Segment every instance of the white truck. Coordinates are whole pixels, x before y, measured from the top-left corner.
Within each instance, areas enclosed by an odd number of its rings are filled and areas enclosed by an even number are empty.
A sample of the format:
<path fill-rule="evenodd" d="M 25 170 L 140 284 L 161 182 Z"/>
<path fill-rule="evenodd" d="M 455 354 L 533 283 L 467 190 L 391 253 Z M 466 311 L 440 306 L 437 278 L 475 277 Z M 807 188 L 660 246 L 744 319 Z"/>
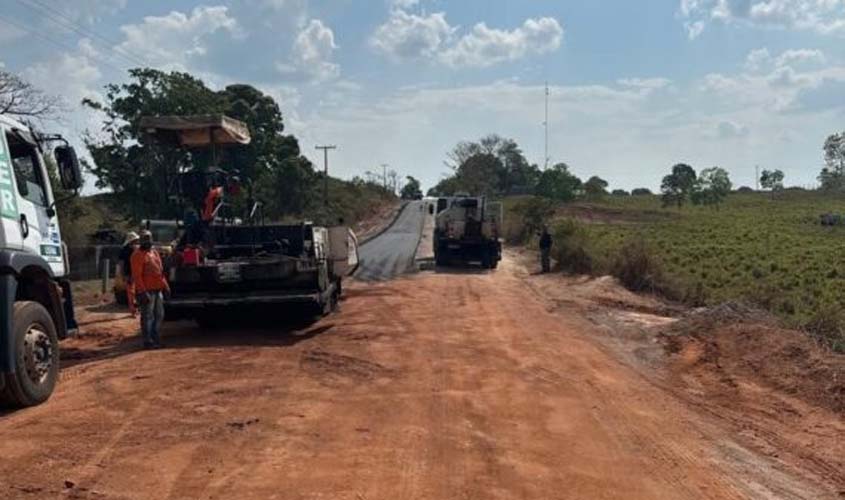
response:
<path fill-rule="evenodd" d="M 501 247 L 500 230 L 502 223 L 503 211 L 501 203 L 491 203 L 484 197 L 471 197 L 467 195 L 457 195 L 459 196 L 439 198 L 436 205 L 434 239 L 434 252 L 436 265 L 442 266 L 457 262 L 465 264 L 478 261 L 483 268 L 495 269 L 501 259 Z"/>
<path fill-rule="evenodd" d="M 40 136 L 23 124 L 7 116 L 0 115 L 0 406 L 21 407 L 36 405 L 48 399 L 57 383 L 59 367 L 59 340 L 68 336 L 76 326 L 69 282 L 65 279 L 69 270 L 67 255 L 63 245 L 56 210 L 56 202 L 51 187 L 45 161 L 45 150 L 50 144 L 61 142 L 52 150 L 63 189 L 77 191 L 81 186 L 82 178 L 76 152 L 60 136 Z"/>

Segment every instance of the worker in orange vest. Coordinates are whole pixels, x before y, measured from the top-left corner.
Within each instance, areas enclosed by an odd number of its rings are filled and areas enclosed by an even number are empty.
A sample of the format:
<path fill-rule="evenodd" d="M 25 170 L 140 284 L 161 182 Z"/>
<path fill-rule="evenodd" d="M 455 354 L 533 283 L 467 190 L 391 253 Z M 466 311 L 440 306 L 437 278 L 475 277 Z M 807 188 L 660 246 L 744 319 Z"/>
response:
<path fill-rule="evenodd" d="M 141 313 L 141 326 L 144 349 L 155 349 L 162 348 L 159 331 L 164 318 L 164 295 L 170 293 L 170 288 L 164 273 L 162 260 L 158 252 L 152 248 L 152 235 L 149 230 L 141 231 L 139 248 L 131 255 L 132 280 L 135 286 L 137 302 Z"/>

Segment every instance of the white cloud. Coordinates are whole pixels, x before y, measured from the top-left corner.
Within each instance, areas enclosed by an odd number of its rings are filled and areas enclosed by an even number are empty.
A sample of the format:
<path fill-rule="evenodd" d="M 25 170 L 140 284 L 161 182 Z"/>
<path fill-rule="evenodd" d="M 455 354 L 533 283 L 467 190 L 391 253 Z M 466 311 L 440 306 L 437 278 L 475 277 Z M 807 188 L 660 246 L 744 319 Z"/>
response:
<path fill-rule="evenodd" d="M 142 23 L 125 25 L 120 28 L 127 39 L 116 48 L 124 53 L 140 55 L 152 65 L 169 69 L 186 69 L 191 59 L 206 54 L 209 37 L 219 32 L 225 32 L 232 36 L 239 36 L 240 32 L 237 21 L 229 15 L 228 8 L 224 6 L 201 6 L 193 9 L 189 14 L 173 11 L 163 16 L 144 16 Z"/>
<path fill-rule="evenodd" d="M 745 66 L 749 71 L 757 71 L 770 64 L 772 60 L 771 54 L 767 48 L 753 49 L 747 56 Z"/>
<path fill-rule="evenodd" d="M 704 30 L 707 24 L 715 22 L 728 23 L 740 22 L 755 26 L 812 31 L 823 34 L 832 34 L 845 35 L 845 0 L 680 0 L 680 15 L 685 21 L 685 26 L 691 39 L 698 37 Z"/>
<path fill-rule="evenodd" d="M 334 79 L 340 75 L 340 65 L 331 61 L 334 52 L 338 47 L 335 42 L 333 31 L 320 20 L 312 19 L 298 34 L 293 45 L 291 61 L 277 63 L 277 68 L 280 72 L 289 76 L 301 76 L 313 81 L 318 82 Z"/>
<path fill-rule="evenodd" d="M 400 9 L 394 9 L 386 23 L 378 27 L 370 39 L 370 43 L 372 47 L 396 61 L 423 58 L 430 58 L 436 56 L 453 35 L 455 28 L 450 26 L 442 12 L 425 15 L 410 14 Z"/>
<path fill-rule="evenodd" d="M 790 68 L 803 65 L 809 66 L 823 64 L 827 62 L 826 56 L 822 51 L 814 49 L 792 49 L 784 51 L 776 57 L 771 54 L 767 48 L 753 49 L 748 55 L 746 59 L 745 68 L 749 71 L 768 71 L 774 68 Z"/>
<path fill-rule="evenodd" d="M 836 93 L 845 88 L 845 66 L 828 64 L 825 54 L 818 50 L 804 49 L 792 49 L 773 56 L 767 49 L 755 49 L 746 58 L 745 71 L 735 75 L 713 74 L 706 75 L 698 87 L 701 92 L 710 96 L 712 106 L 738 108 L 756 106 L 774 113 L 791 113 L 843 108 L 845 104 Z"/>
<path fill-rule="evenodd" d="M 749 128 L 746 126 L 738 124 L 732 121 L 723 121 L 718 123 L 716 127 L 717 137 L 721 139 L 732 139 L 746 137 L 749 133 Z"/>
<path fill-rule="evenodd" d="M 76 111 L 84 97 L 98 97 L 97 85 L 102 75 L 94 59 L 97 55 L 89 39 L 81 39 L 78 45 L 78 49 L 75 53 L 67 52 L 58 55 L 51 59 L 31 65 L 23 69 L 21 73 L 24 78 L 31 82 L 37 82 L 38 87 L 49 94 L 61 97 L 72 111 Z"/>
<path fill-rule="evenodd" d="M 428 59 L 453 67 L 485 67 L 509 61 L 517 60 L 531 54 L 541 54 L 556 50 L 560 47 L 564 30 L 556 19 L 549 17 L 526 20 L 520 27 L 510 30 L 490 28 L 483 22 L 475 25 L 470 32 L 460 37 L 455 36 L 457 28 L 450 25 L 443 12 L 428 14 L 411 14 L 401 8 L 394 8 L 387 22 L 377 28 L 370 40 L 371 47 L 396 61 Z M 400 1 L 397 7 L 408 3 Z"/>
<path fill-rule="evenodd" d="M 672 85 L 672 80 L 664 78 L 624 78 L 617 81 L 620 86 L 640 89 L 645 92 L 649 92 L 666 88 Z"/>
<path fill-rule="evenodd" d="M 489 28 L 485 23 L 476 24 L 471 33 L 461 38 L 456 45 L 442 54 L 442 60 L 447 64 L 454 67 L 485 67 L 508 61 L 517 60 L 529 54 L 541 54 L 554 51 L 560 47 L 563 36 L 563 29 L 556 19 L 548 17 L 526 20 L 521 27 L 509 31 Z"/>
<path fill-rule="evenodd" d="M 788 50 L 782 53 L 776 60 L 776 66 L 784 66 L 792 64 L 809 63 L 823 64 L 826 62 L 826 58 L 823 52 L 819 50 L 803 49 L 798 49 L 794 50 Z"/>

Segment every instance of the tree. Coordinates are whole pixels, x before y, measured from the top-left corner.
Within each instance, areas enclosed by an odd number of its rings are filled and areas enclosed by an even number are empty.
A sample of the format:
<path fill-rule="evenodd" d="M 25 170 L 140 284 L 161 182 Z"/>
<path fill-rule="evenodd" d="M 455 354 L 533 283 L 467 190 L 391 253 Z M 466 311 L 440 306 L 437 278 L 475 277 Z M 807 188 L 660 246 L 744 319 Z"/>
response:
<path fill-rule="evenodd" d="M 541 173 L 536 188 L 536 194 L 545 198 L 563 202 L 567 202 L 573 200 L 578 194 L 582 187 L 582 181 L 576 176 L 569 171 L 569 167 L 564 163 L 559 163 Z"/>
<path fill-rule="evenodd" d="M 491 196 L 499 193 L 500 176 L 502 172 L 503 168 L 502 162 L 494 155 L 487 153 L 478 153 L 465 160 L 458 168 L 455 176 L 462 191 L 466 191 L 471 195 L 480 195 Z"/>
<path fill-rule="evenodd" d="M 201 80 L 187 73 L 161 71 L 152 69 L 132 69 L 126 84 L 107 84 L 103 102 L 84 99 L 83 105 L 106 115 L 99 134 L 88 134 L 84 140 L 94 162 L 89 168 L 97 178 L 97 187 L 111 190 L 136 218 L 182 216 L 181 207 L 172 197 L 176 188 L 176 177 L 182 167 L 204 168 L 212 164 L 210 150 L 196 150 L 189 154 L 182 148 L 149 140 L 138 126 L 142 116 L 223 113 L 246 122 L 253 139 L 248 146 L 221 149 L 218 164 L 225 170 L 237 173 L 249 190 L 259 193 L 267 205 L 265 209 L 270 217 L 299 213 L 314 199 L 310 192 L 316 178 L 310 162 L 301 156 L 297 138 L 285 134 L 282 114 L 275 100 L 249 85 L 231 85 L 218 92 L 209 89 Z"/>
<path fill-rule="evenodd" d="M 504 138 L 495 134 L 490 134 L 476 141 L 461 141 L 447 155 L 446 165 L 457 173 L 464 164 L 473 157 L 480 155 L 489 155 L 496 158 L 500 164 L 497 166 L 495 192 L 499 194 L 527 193 L 533 191 L 540 176 L 540 169 L 526 160 L 522 151 L 514 140 Z"/>
<path fill-rule="evenodd" d="M 719 167 L 712 167 L 702 171 L 696 181 L 692 197 L 693 204 L 700 204 L 717 207 L 731 191 L 732 185 L 727 171 Z"/>
<path fill-rule="evenodd" d="M 420 183 L 418 180 L 411 176 L 406 176 L 406 182 L 402 189 L 401 194 L 402 199 L 413 199 L 422 198 L 422 193 Z"/>
<path fill-rule="evenodd" d="M 842 190 L 845 186 L 845 132 L 833 134 L 827 138 L 823 147 L 825 166 L 818 177 L 820 183 L 823 190 Z"/>
<path fill-rule="evenodd" d="M 442 179 L 434 186 L 428 190 L 427 195 L 432 197 L 451 196 L 463 190 L 459 180 L 456 176 L 447 176 Z"/>
<path fill-rule="evenodd" d="M 609 186 L 608 182 L 604 180 L 597 176 L 593 176 L 587 180 L 584 184 L 584 190 L 588 198 L 595 199 L 593 198 L 598 198 L 607 194 L 606 188 Z"/>
<path fill-rule="evenodd" d="M 646 188 L 636 188 L 631 191 L 632 196 L 643 196 L 652 195 L 652 193 L 650 189 Z"/>
<path fill-rule="evenodd" d="M 772 199 L 774 199 L 777 193 L 783 190 L 784 173 L 781 170 L 778 169 L 774 170 L 763 170 L 760 180 L 760 183 L 763 188 L 771 190 Z"/>
<path fill-rule="evenodd" d="M 629 192 L 623 189 L 614 189 L 611 194 L 614 196 L 622 196 L 622 197 L 626 196 L 630 196 Z"/>
<path fill-rule="evenodd" d="M 45 93 L 20 77 L 12 73 L 0 70 L 0 114 L 14 115 L 23 118 L 38 118 L 49 117 L 56 114 L 61 109 L 61 102 L 60 98 Z"/>
<path fill-rule="evenodd" d="M 688 200 L 694 188 L 697 178 L 695 170 L 691 166 L 681 163 L 672 167 L 672 172 L 663 178 L 661 185 L 662 200 L 664 208 L 675 204 L 679 209 Z"/>
<path fill-rule="evenodd" d="M 555 213 L 555 203 L 553 200 L 541 197 L 528 197 L 519 201 L 513 206 L 512 211 L 515 217 L 521 219 L 522 224 L 508 225 L 509 232 L 506 236 L 511 243 L 523 243 L 541 231 L 544 226 L 551 220 Z"/>

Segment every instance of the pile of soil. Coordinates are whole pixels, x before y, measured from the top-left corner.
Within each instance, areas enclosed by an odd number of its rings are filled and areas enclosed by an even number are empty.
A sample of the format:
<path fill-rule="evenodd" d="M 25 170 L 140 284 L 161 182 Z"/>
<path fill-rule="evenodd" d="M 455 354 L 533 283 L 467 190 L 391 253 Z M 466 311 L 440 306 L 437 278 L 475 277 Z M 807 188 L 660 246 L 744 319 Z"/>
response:
<path fill-rule="evenodd" d="M 845 416 L 845 356 L 834 353 L 818 345 L 806 334 L 779 326 L 777 320 L 765 312 L 738 303 L 728 303 L 715 307 L 695 310 L 663 330 L 660 335 L 666 349 L 671 355 L 672 368 L 680 375 L 697 375 L 699 379 L 717 377 L 723 385 L 732 386 L 739 380 L 751 380 L 763 386 L 769 387 L 811 404 L 825 408 Z"/>

